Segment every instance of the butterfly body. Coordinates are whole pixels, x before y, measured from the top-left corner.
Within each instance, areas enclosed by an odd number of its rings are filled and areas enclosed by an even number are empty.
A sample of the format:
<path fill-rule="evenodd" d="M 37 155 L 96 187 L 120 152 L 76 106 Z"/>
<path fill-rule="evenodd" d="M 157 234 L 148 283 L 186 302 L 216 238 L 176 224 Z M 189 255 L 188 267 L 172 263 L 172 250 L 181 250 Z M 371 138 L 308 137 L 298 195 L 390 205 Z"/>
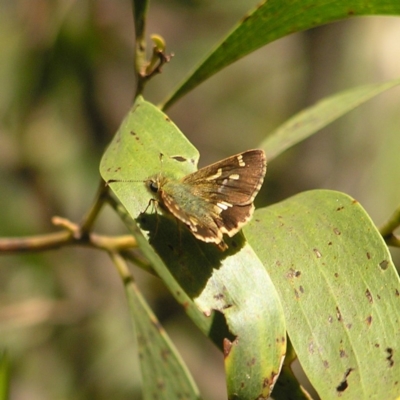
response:
<path fill-rule="evenodd" d="M 263 150 L 250 150 L 245 152 L 232 156 L 196 171 L 176 181 L 160 174 L 147 180 L 150 190 L 157 193 L 159 202 L 169 212 L 185 224 L 196 238 L 205 242 L 214 243 L 222 250 L 226 250 L 227 246 L 223 239 L 223 233 L 231 237 L 239 231 L 243 225 L 249 221 L 254 210 L 253 202 L 262 185 L 266 171 L 266 158 Z"/>

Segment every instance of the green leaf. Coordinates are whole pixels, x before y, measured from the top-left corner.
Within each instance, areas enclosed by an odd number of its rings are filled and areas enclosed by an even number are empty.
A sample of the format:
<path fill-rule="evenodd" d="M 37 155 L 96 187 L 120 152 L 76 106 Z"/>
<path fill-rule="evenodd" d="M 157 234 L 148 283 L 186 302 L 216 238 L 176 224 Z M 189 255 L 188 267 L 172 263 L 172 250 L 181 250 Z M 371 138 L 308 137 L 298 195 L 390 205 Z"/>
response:
<path fill-rule="evenodd" d="M 262 3 L 252 11 L 245 15 L 228 35 L 198 66 L 177 88 L 163 103 L 162 109 L 166 109 L 184 95 L 201 83 L 228 65 L 263 46 L 287 35 L 339 20 L 364 15 L 400 15 L 400 2 L 391 0 L 290 0 L 269 0 Z"/>
<path fill-rule="evenodd" d="M 187 229 L 166 214 L 158 206 L 158 212 L 151 211 L 154 206 L 150 202 L 153 197 L 143 181 L 147 178 L 161 172 L 171 179 L 177 179 L 195 170 L 198 159 L 198 153 L 166 115 L 151 104 L 139 97 L 103 157 L 100 168 L 103 179 L 132 179 L 138 182 L 116 182 L 109 185 L 133 219 L 125 221 L 137 240 L 144 254 L 153 265 L 154 269 L 200 329 L 225 351 L 228 393 L 231 398 L 255 398 L 268 395 L 278 373 L 286 349 L 286 333 L 282 310 L 277 294 L 257 256 L 245 242 L 241 233 L 226 241 L 230 248 L 223 253 L 214 245 L 197 240 Z M 160 162 L 160 152 L 163 156 Z"/>
<path fill-rule="evenodd" d="M 339 192 L 320 190 L 303 193 L 267 208 L 259 210 L 245 229 L 248 240 L 263 262 L 278 292 L 284 308 L 288 332 L 294 348 L 309 379 L 323 399 L 335 399 L 339 397 L 351 399 L 394 399 L 400 395 L 400 364 L 397 359 L 400 349 L 400 283 L 389 252 L 381 236 L 366 213 L 357 201 Z"/>
<path fill-rule="evenodd" d="M 200 399 L 200 395 L 196 386 L 189 372 L 165 331 L 143 298 L 138 288 L 134 282 L 130 281 L 125 286 L 127 296 L 137 338 L 143 383 L 143 391 L 144 399 L 152 400 L 157 399 L 162 400 L 179 399 L 196 400 Z"/>
<path fill-rule="evenodd" d="M 151 196 L 144 184 L 143 180 L 160 172 L 160 170 L 182 173 L 175 165 L 170 157 L 174 154 L 185 154 L 190 161 L 182 163 L 182 170 L 188 173 L 194 170 L 198 157 L 198 152 L 180 133 L 174 124 L 154 106 L 139 97 L 130 111 L 125 118 L 101 160 L 100 171 L 105 182 L 111 179 L 125 179 L 134 180 L 138 182 L 116 183 L 110 184 L 113 191 L 129 213 L 130 217 L 121 209 L 116 209 L 135 237 L 144 255 L 151 263 L 156 273 L 165 283 L 178 302 L 185 306 L 186 311 L 204 333 L 211 329 L 213 319 L 205 317 L 198 309 L 170 272 L 163 261 L 153 250 L 147 241 L 151 232 L 140 230 L 136 220 L 142 212 L 148 207 Z M 150 217 L 150 223 L 156 225 L 158 213 Z M 165 154 L 161 163 L 160 159 L 160 153 Z M 170 152 L 171 147 L 176 153 Z"/>
<path fill-rule="evenodd" d="M 221 260 L 222 265 L 213 272 L 200 296 L 195 299 L 196 303 L 207 315 L 214 309 L 224 313 L 230 332 L 235 336 L 230 340 L 226 339 L 224 343 L 225 366 L 229 398 L 247 399 L 254 398 L 267 398 L 279 373 L 286 350 L 286 334 L 282 311 L 276 291 L 262 264 L 256 256 L 250 246 L 245 245 L 240 251 Z"/>
<path fill-rule="evenodd" d="M 347 90 L 324 99 L 295 115 L 274 131 L 261 143 L 259 147 L 264 149 L 267 155 L 267 159 L 270 161 L 277 156 L 292 146 L 310 136 L 353 109 L 381 93 L 400 84 L 400 78 L 383 83 L 366 85 Z"/>

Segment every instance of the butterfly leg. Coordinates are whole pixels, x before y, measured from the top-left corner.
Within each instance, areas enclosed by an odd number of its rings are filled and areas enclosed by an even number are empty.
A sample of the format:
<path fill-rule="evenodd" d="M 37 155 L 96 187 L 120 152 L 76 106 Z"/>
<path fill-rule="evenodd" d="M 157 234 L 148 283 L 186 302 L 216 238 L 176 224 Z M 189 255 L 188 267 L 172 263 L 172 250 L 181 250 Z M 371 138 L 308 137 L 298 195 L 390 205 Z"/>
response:
<path fill-rule="evenodd" d="M 153 207 L 153 211 L 155 212 L 156 216 L 156 226 L 154 234 L 155 237 L 157 235 L 159 222 L 158 217 L 158 205 L 159 203 L 157 199 L 151 198 L 148 203 L 145 209 L 139 214 L 145 214 L 150 206 L 151 204 Z"/>
<path fill-rule="evenodd" d="M 158 204 L 158 200 L 151 198 L 148 203 L 144 211 L 141 211 L 140 214 L 145 214 L 150 206 L 151 205 L 153 205 L 153 211 L 155 211 L 157 215 L 158 214 L 157 209 Z"/>

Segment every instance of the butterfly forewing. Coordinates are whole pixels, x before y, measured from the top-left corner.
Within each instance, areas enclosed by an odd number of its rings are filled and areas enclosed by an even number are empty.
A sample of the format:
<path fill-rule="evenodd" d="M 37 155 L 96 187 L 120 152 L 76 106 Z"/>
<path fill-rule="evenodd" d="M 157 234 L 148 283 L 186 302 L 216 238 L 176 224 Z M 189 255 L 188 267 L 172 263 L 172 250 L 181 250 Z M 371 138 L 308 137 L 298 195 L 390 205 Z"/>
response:
<path fill-rule="evenodd" d="M 203 168 L 183 178 L 182 182 L 191 185 L 196 195 L 206 195 L 211 201 L 218 202 L 225 202 L 231 205 L 244 205 L 252 203 L 255 197 L 260 189 L 263 182 L 266 170 L 266 158 L 263 150 L 251 150 L 232 156 Z"/>

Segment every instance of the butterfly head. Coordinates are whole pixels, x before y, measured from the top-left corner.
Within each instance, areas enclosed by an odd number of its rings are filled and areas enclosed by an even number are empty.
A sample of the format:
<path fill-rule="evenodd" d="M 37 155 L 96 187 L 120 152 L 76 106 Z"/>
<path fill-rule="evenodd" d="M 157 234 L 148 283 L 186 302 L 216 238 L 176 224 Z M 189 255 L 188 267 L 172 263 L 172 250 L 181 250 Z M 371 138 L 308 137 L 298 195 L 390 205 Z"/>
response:
<path fill-rule="evenodd" d="M 153 193 L 157 194 L 162 189 L 163 185 L 167 182 L 167 178 L 160 173 L 147 179 L 144 181 L 149 190 Z"/>

